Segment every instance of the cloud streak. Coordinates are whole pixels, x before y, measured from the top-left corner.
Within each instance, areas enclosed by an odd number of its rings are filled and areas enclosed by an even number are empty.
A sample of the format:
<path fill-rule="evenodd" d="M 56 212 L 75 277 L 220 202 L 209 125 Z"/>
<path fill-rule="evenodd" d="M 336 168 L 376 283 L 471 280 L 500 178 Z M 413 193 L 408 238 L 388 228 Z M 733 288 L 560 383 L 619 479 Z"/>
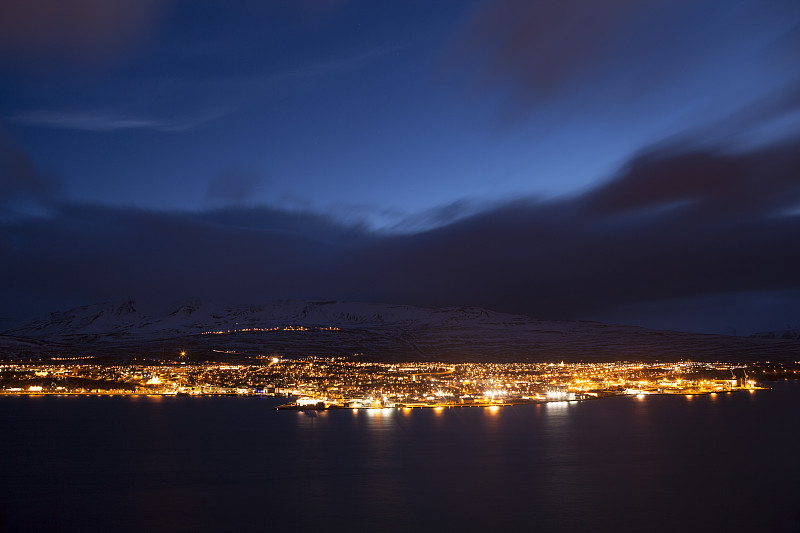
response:
<path fill-rule="evenodd" d="M 281 72 L 265 77 L 262 82 L 266 85 L 281 84 L 314 79 L 352 70 L 378 60 L 383 57 L 400 51 L 407 47 L 406 45 L 380 47 L 356 55 L 345 56 L 327 61 L 308 65 L 298 68 Z"/>
<path fill-rule="evenodd" d="M 32 127 L 104 133 L 137 130 L 177 133 L 195 130 L 219 119 L 232 114 L 250 102 L 263 98 L 263 91 L 279 88 L 289 89 L 295 86 L 356 69 L 378 60 L 382 57 L 402 50 L 406 46 L 389 46 L 288 70 L 266 75 L 239 77 L 222 81 L 213 81 L 176 78 L 132 82 L 123 89 L 137 94 L 154 85 L 166 85 L 172 87 L 170 99 L 177 101 L 188 92 L 201 95 L 206 102 L 205 109 L 191 109 L 180 117 L 158 117 L 97 109 L 81 110 L 35 109 L 16 112 L 10 118 L 11 122 L 25 126 Z M 211 102 L 225 101 L 225 105 L 216 105 Z"/>
<path fill-rule="evenodd" d="M 128 130 L 149 130 L 165 132 L 180 132 L 192 130 L 227 114 L 221 111 L 210 112 L 189 118 L 168 120 L 119 115 L 108 113 L 35 110 L 15 114 L 10 120 L 16 123 L 28 126 L 94 132 L 112 132 Z"/>

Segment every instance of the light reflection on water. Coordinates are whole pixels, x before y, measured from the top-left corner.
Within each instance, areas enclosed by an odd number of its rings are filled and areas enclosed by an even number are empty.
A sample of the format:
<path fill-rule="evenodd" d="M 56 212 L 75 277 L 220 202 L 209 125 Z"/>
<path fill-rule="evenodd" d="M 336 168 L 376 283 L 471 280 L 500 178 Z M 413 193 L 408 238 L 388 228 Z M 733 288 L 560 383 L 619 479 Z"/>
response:
<path fill-rule="evenodd" d="M 213 531 L 243 528 L 307 531 L 346 525 L 352 530 L 410 531 L 536 529 L 551 531 L 670 531 L 690 529 L 790 531 L 800 529 L 798 510 L 800 465 L 795 459 L 798 428 L 785 422 L 800 416 L 800 385 L 794 383 L 772 391 L 714 396 L 623 398 L 510 407 L 395 410 L 273 411 L 274 401 L 254 398 L 0 398 L 4 438 L 0 440 L 0 466 L 5 477 L 0 491 L 0 530 L 119 531 Z M 728 512 L 731 501 L 748 501 L 733 514 Z"/>

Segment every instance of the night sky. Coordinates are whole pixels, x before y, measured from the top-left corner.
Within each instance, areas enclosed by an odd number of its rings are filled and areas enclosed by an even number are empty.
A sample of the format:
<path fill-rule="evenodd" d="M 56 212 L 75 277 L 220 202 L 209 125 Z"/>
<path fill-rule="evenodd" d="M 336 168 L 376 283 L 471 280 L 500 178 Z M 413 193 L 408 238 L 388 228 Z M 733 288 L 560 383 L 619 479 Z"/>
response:
<path fill-rule="evenodd" d="M 433 306 L 474 305 L 549 319 L 588 319 L 693 331 L 743 334 L 800 325 L 800 3 L 795 0 L 614 0 L 399 1 L 301 0 L 231 2 L 139 0 L 0 0 L 0 327 L 38 313 L 103 301 L 214 299 L 251 303 L 280 298 L 326 298 Z"/>

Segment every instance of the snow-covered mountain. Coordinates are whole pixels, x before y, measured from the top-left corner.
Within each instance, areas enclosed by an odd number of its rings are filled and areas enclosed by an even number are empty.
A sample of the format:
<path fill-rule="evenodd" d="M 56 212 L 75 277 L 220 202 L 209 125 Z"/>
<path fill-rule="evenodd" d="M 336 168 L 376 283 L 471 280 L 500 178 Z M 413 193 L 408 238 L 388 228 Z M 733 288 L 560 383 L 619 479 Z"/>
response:
<path fill-rule="evenodd" d="M 33 320 L 11 330 L 7 334 L 46 340 L 67 342 L 86 339 L 149 340 L 201 334 L 206 332 L 292 326 L 323 327 L 387 326 L 406 327 L 416 324 L 446 327 L 476 322 L 497 327 L 518 326 L 525 322 L 536 322 L 526 317 L 502 314 L 472 307 L 429 309 L 406 306 L 365 303 L 326 301 L 283 300 L 263 305 L 229 305 L 207 302 L 190 302 L 166 309 L 153 307 L 132 301 L 115 304 L 97 304 L 75 308 L 64 312 L 52 313 L 46 317 Z"/>
<path fill-rule="evenodd" d="M 756 333 L 752 335 L 754 337 L 768 339 L 800 340 L 800 328 L 795 328 L 787 325 L 786 329 L 782 331 L 764 331 Z"/>
<path fill-rule="evenodd" d="M 167 308 L 161 308 L 131 301 L 115 304 L 98 304 L 76 308 L 31 321 L 5 333 L 19 345 L 20 339 L 80 349 L 81 353 L 162 355 L 184 350 L 202 358 L 217 357 L 222 353 L 245 357 L 270 353 L 289 355 L 350 355 L 357 353 L 370 358 L 389 360 L 507 361 L 546 360 L 696 359 L 719 360 L 796 359 L 800 354 L 800 343 L 790 339 L 768 339 L 702 335 L 580 321 L 546 321 L 524 316 L 499 313 L 475 307 L 455 307 L 436 309 L 373 303 L 296 300 L 285 300 L 259 305 L 233 305 L 210 302 L 191 302 Z M 208 332 L 231 332 L 213 335 Z"/>

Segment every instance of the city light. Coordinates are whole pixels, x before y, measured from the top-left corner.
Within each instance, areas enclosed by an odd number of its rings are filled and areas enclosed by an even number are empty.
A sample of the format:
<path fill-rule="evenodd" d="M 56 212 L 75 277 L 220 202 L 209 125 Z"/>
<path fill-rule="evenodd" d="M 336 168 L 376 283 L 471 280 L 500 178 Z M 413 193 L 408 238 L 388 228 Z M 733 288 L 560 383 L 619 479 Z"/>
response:
<path fill-rule="evenodd" d="M 100 364 L 79 359 L 46 363 L 0 363 L 0 394 L 86 394 L 188 396 L 208 395 L 273 396 L 289 397 L 281 409 L 402 409 L 460 407 L 497 407 L 510 405 L 582 401 L 626 394 L 641 400 L 652 394 L 683 395 L 689 400 L 695 395 L 728 393 L 744 390 L 752 392 L 762 388 L 752 376 L 758 373 L 774 376 L 797 377 L 800 373 L 800 366 L 750 365 L 685 361 L 678 363 L 608 362 L 586 363 L 471 363 L 449 364 L 434 362 L 396 363 L 361 362 L 344 357 L 283 358 L 271 355 L 247 364 L 220 363 L 164 362 L 149 364 Z"/>

